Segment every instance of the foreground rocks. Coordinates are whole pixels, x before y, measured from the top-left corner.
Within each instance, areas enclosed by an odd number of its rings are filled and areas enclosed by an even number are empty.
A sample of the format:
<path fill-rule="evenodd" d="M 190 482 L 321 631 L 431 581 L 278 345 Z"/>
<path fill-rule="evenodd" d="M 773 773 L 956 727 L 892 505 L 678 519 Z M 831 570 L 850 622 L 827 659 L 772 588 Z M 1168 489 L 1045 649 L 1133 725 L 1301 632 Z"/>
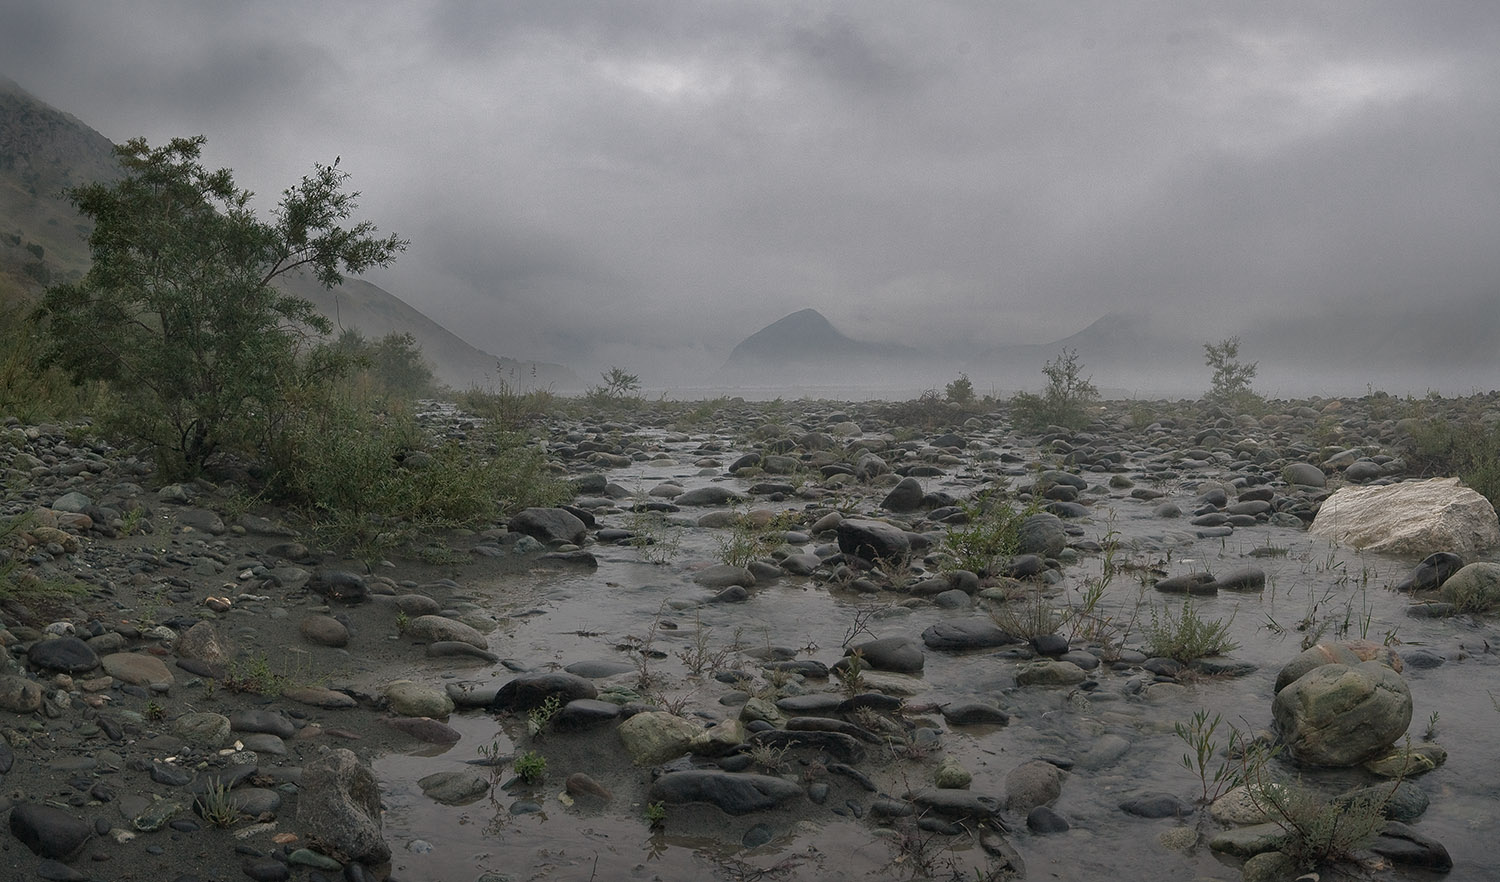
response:
<path fill-rule="evenodd" d="M 1383 487 L 1341 488 L 1323 502 L 1309 531 L 1354 547 L 1376 552 L 1417 556 L 1439 549 L 1466 556 L 1481 553 L 1500 546 L 1500 525 L 1494 507 L 1483 496 L 1460 484 L 1456 478 L 1437 478 L 1421 481 L 1410 481 Z"/>

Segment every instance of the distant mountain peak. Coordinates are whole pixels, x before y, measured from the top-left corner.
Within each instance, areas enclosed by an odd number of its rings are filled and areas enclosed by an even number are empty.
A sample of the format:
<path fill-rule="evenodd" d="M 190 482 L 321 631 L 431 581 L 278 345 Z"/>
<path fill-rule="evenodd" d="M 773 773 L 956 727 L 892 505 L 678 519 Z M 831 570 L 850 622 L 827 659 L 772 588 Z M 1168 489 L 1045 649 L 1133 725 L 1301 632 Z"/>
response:
<path fill-rule="evenodd" d="M 853 361 L 870 361 L 913 356 L 913 349 L 895 344 L 870 342 L 853 339 L 840 332 L 817 309 L 805 308 L 789 314 L 745 338 L 732 352 L 725 364 L 726 371 L 820 365 Z"/>

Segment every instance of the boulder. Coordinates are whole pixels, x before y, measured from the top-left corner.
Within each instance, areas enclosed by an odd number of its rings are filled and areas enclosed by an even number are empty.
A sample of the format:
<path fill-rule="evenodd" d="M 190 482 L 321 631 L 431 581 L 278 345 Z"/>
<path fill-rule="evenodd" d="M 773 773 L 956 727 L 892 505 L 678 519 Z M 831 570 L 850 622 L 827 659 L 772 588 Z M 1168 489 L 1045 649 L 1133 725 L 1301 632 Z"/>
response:
<path fill-rule="evenodd" d="M 1369 661 L 1378 661 L 1400 674 L 1403 669 L 1403 660 L 1393 649 L 1371 641 L 1354 640 L 1335 643 L 1319 643 L 1301 653 L 1281 669 L 1275 682 L 1274 691 L 1278 692 L 1314 669 L 1326 664 L 1356 665 Z"/>
<path fill-rule="evenodd" d="M 22 803 L 11 809 L 9 823 L 12 834 L 29 849 L 39 857 L 66 860 L 81 850 L 93 833 L 92 825 L 76 818 L 70 813 L 54 806 L 37 803 Z"/>
<path fill-rule="evenodd" d="M 490 705 L 491 711 L 526 711 L 541 706 L 550 698 L 555 696 L 562 705 L 577 699 L 593 699 L 598 697 L 598 690 L 591 681 L 579 676 L 563 672 L 542 672 L 520 675 L 500 687 Z"/>
<path fill-rule="evenodd" d="M 1323 502 L 1308 532 L 1368 551 L 1415 556 L 1440 548 L 1464 556 L 1477 555 L 1500 544 L 1500 523 L 1490 502 L 1472 489 L 1460 486 L 1457 478 L 1439 478 L 1373 487 L 1343 487 Z"/>
<path fill-rule="evenodd" d="M 1019 527 L 1017 551 L 1020 554 L 1034 554 L 1046 557 L 1056 557 L 1066 546 L 1068 537 L 1065 526 L 1060 518 L 1053 514 L 1039 513 L 1026 518 Z"/>
<path fill-rule="evenodd" d="M 1380 755 L 1408 730 L 1412 715 L 1412 696 L 1401 676 L 1387 666 L 1374 661 L 1351 665 L 1334 663 L 1317 667 L 1279 691 L 1273 702 L 1273 715 L 1290 755 L 1299 762 L 1316 766 L 1350 767 Z"/>
<path fill-rule="evenodd" d="M 621 724 L 618 731 L 627 752 L 637 766 L 651 766 L 667 762 L 689 752 L 694 741 L 702 735 L 702 726 L 668 712 L 648 711 L 633 715 Z"/>
<path fill-rule="evenodd" d="M 908 637 L 887 637 L 865 642 L 846 650 L 846 656 L 858 656 L 866 667 L 874 670 L 901 673 L 919 673 L 924 669 L 925 657 L 920 647 Z"/>
<path fill-rule="evenodd" d="M 1026 812 L 1037 806 L 1050 804 L 1060 796 L 1062 783 L 1065 772 L 1048 761 L 1038 759 L 1025 762 L 1011 770 L 1005 778 L 1006 798 L 1006 809 L 1012 812 Z"/>
<path fill-rule="evenodd" d="M 378 783 L 372 771 L 348 749 L 335 748 L 305 766 L 297 803 L 296 824 L 303 830 L 315 831 L 322 849 L 327 849 L 332 857 L 370 864 L 382 864 L 391 858 L 391 850 L 383 838 L 381 827 L 381 801 Z"/>
<path fill-rule="evenodd" d="M 892 489 L 881 503 L 881 507 L 891 512 L 908 512 L 920 510 L 923 506 L 924 490 L 916 477 L 905 477 Z"/>
<path fill-rule="evenodd" d="M 905 532 L 895 526 L 877 521 L 862 519 L 845 519 L 839 523 L 837 528 L 838 544 L 841 552 L 870 561 L 904 562 L 911 553 L 911 541 Z"/>
<path fill-rule="evenodd" d="M 661 776 L 650 787 L 648 800 L 669 805 L 704 803 L 715 806 L 730 815 L 736 816 L 775 808 L 802 796 L 802 788 L 797 784 L 779 777 L 751 774 L 738 774 L 706 769 L 672 772 Z"/>
<path fill-rule="evenodd" d="M 533 508 L 524 509 L 512 518 L 508 525 L 510 531 L 530 536 L 547 545 L 570 544 L 582 544 L 587 534 L 587 528 L 583 521 L 571 512 L 561 508 Z"/>
<path fill-rule="evenodd" d="M 1454 573 L 1442 584 L 1441 593 L 1444 600 L 1454 605 L 1461 612 L 1488 612 L 1500 604 L 1500 564 L 1489 562 L 1476 562 L 1463 567 Z"/>

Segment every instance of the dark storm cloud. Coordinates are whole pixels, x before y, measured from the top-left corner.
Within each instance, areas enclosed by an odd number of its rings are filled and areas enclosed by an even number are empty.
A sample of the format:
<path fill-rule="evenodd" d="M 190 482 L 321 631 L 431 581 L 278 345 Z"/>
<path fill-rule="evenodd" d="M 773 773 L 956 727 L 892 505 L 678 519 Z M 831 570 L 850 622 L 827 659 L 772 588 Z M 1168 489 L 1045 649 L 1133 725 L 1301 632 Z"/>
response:
<path fill-rule="evenodd" d="M 376 279 L 493 352 L 576 363 L 584 375 L 618 360 L 659 382 L 714 366 L 739 339 L 785 314 L 811 305 L 854 335 L 974 352 L 1001 341 L 1057 339 L 1113 309 L 1149 313 L 1185 335 L 1224 336 L 1267 317 L 1410 308 L 1413 302 L 1468 302 L 1497 286 L 1500 175 L 1490 157 L 1500 123 L 1500 11 L 1491 4 L 1127 3 L 474 2 L 399 4 L 1 3 L 0 72 L 115 138 L 207 133 L 212 161 L 235 168 L 245 185 L 272 195 L 318 162 L 342 155 L 370 217 L 414 241 L 398 267 Z"/>

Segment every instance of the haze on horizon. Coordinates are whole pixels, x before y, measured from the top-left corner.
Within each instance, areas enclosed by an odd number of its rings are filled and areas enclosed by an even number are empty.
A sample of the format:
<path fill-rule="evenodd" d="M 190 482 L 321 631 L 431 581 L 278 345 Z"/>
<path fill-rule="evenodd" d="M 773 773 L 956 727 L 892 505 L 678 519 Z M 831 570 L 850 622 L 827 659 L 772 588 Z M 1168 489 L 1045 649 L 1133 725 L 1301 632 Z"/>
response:
<path fill-rule="evenodd" d="M 1191 344 L 1259 329 L 1271 340 L 1306 317 L 1357 336 L 1388 325 L 1379 347 L 1399 347 L 1403 321 L 1438 313 L 1466 340 L 1496 340 L 1500 310 L 1500 166 L 1492 158 L 1500 117 L 1500 6 L 1491 4 L 1169 3 L 610 2 L 230 4 L 0 0 L 0 74 L 116 141 L 205 133 L 208 163 L 228 167 L 269 206 L 285 185 L 337 155 L 362 194 L 362 215 L 414 243 L 393 269 L 369 277 L 480 347 L 500 355 L 568 364 L 585 378 L 618 363 L 655 388 L 691 382 L 715 370 L 740 340 L 790 312 L 814 307 L 847 335 L 952 354 L 955 365 L 1001 344 L 1042 343 L 1069 336 L 1108 312 L 1147 314 L 1165 335 Z M 1400 354 L 1413 388 L 1500 386 L 1500 368 L 1447 372 L 1445 340 L 1421 337 Z M 1297 394 L 1291 364 L 1253 352 L 1277 393 Z"/>

